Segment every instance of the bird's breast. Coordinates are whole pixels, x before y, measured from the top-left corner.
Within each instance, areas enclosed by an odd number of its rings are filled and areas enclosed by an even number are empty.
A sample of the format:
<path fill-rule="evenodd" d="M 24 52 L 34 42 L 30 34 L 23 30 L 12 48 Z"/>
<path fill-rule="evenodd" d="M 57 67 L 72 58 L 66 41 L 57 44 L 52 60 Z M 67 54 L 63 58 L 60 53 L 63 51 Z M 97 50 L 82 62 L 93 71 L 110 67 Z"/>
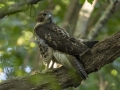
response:
<path fill-rule="evenodd" d="M 43 46 L 48 46 L 45 42 L 45 40 L 41 38 L 37 37 L 37 43 Z"/>

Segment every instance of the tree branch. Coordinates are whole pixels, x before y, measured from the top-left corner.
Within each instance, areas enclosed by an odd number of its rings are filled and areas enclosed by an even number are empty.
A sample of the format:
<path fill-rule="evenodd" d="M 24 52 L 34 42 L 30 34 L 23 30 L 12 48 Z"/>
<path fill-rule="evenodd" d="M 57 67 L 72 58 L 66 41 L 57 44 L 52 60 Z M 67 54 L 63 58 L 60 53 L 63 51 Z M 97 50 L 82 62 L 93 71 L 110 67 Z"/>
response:
<path fill-rule="evenodd" d="M 41 0 L 24 0 L 22 1 L 21 1 L 17 3 L 13 4 L 10 6 L 5 6 L 4 8 L 0 8 L 0 19 L 8 15 L 15 13 L 20 12 L 27 9 L 28 5 L 30 5 L 38 3 L 39 1 L 43 1 Z"/>
<path fill-rule="evenodd" d="M 120 5 L 120 1 L 116 0 L 115 0 L 110 4 L 108 5 L 110 6 L 108 6 L 103 14 L 98 21 L 90 31 L 88 35 L 88 39 L 90 40 L 93 40 L 99 33 L 101 29 L 105 24 L 107 21 L 116 10 L 119 5 Z"/>
<path fill-rule="evenodd" d="M 79 85 L 82 80 L 78 77 L 74 75 L 69 73 L 67 69 L 63 67 L 62 67 L 55 70 L 53 72 L 47 73 L 43 75 L 44 74 L 37 74 L 24 77 L 20 78 L 16 78 L 11 80 L 8 80 L 0 84 L 0 90 L 33 90 L 61 90 L 61 88 L 65 88 L 74 86 L 75 87 Z M 91 50 L 92 54 L 86 53 L 82 56 L 82 59 L 85 64 L 85 69 L 87 72 L 89 74 L 97 71 L 102 67 L 107 64 L 112 62 L 119 57 L 120 57 L 120 31 L 115 34 L 114 34 L 106 39 L 102 41 L 101 41 L 94 46 Z M 71 58 L 74 59 L 76 58 Z"/>
<path fill-rule="evenodd" d="M 86 34 L 87 30 L 86 32 L 87 26 L 86 28 L 87 25 L 92 12 L 94 9 L 95 4 L 96 5 L 97 0 L 94 0 L 92 5 L 86 0 L 81 9 L 79 12 L 78 20 L 77 21 L 76 28 L 74 34 L 75 37 L 80 38 L 85 38 L 86 36 Z M 81 28 L 80 29 L 80 27 L 81 27 Z"/>

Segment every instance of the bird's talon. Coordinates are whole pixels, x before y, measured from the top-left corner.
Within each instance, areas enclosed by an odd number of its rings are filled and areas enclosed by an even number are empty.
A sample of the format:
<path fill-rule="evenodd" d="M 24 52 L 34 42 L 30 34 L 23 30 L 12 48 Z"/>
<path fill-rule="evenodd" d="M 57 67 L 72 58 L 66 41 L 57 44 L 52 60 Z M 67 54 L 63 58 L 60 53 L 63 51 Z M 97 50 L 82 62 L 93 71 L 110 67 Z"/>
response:
<path fill-rule="evenodd" d="M 53 72 L 53 70 L 49 70 L 45 71 L 47 70 L 41 70 L 43 71 L 39 72 L 43 74 Z"/>

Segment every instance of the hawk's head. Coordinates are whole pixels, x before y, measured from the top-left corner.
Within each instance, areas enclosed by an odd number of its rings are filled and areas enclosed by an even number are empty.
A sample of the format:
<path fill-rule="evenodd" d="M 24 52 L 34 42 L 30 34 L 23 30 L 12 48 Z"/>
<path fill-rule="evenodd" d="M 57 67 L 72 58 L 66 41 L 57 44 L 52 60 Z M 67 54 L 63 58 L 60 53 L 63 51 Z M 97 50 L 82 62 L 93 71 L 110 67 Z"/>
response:
<path fill-rule="evenodd" d="M 39 23 L 43 24 L 47 23 L 51 23 L 52 21 L 52 13 L 50 11 L 44 10 L 46 11 L 42 11 L 37 15 L 36 22 Z"/>

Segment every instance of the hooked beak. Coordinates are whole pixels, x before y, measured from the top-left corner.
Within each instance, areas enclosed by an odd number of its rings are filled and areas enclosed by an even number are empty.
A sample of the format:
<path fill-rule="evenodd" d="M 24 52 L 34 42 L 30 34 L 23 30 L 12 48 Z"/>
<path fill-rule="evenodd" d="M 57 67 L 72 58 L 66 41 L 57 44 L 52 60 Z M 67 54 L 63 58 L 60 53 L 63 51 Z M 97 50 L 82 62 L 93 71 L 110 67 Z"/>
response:
<path fill-rule="evenodd" d="M 48 19 L 49 19 L 53 16 L 51 14 L 47 14 L 45 18 Z"/>

